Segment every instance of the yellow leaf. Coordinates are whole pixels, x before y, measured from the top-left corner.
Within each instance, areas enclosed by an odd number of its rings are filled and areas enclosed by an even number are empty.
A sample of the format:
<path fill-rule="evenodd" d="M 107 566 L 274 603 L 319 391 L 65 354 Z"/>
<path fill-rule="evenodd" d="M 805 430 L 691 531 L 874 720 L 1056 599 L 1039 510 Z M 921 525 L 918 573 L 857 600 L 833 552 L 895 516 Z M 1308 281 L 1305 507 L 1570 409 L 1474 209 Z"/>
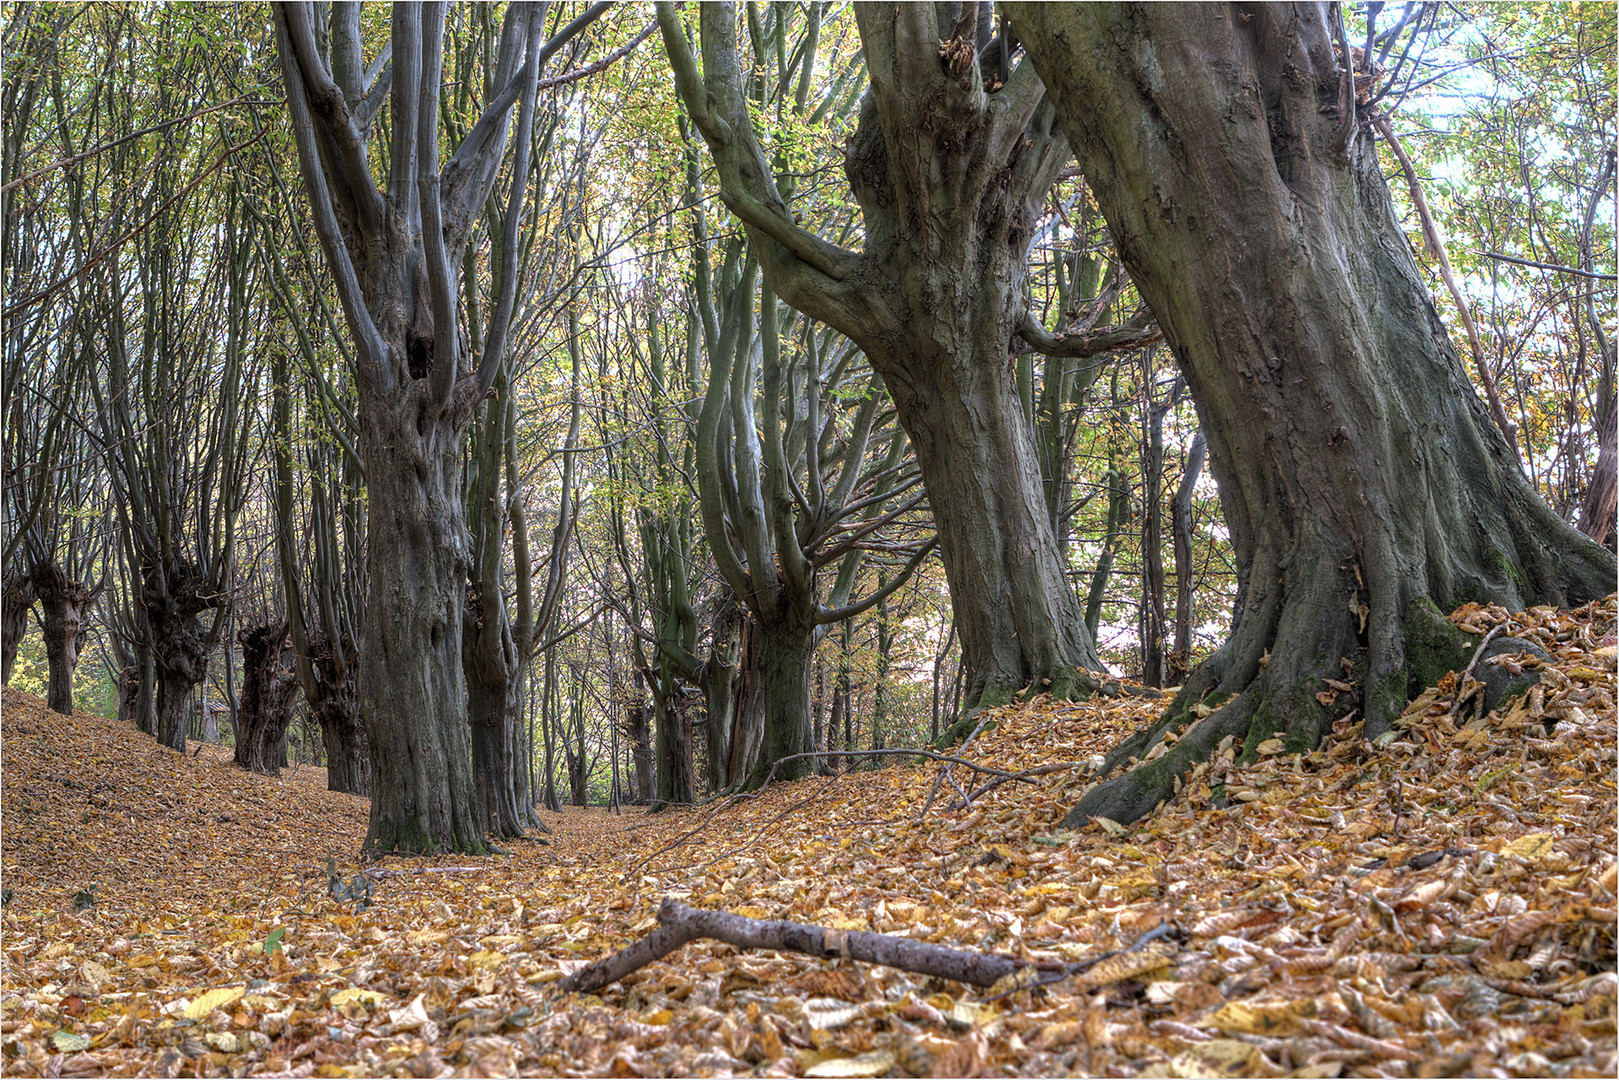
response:
<path fill-rule="evenodd" d="M 435 944 L 442 943 L 448 940 L 450 935 L 447 931 L 425 930 L 410 931 L 406 936 L 408 941 L 414 944 Z"/>
<path fill-rule="evenodd" d="M 842 1078 L 879 1077 L 890 1071 L 896 1062 L 895 1054 L 885 1049 L 847 1058 L 836 1058 L 825 1060 L 805 1070 L 805 1077 Z"/>
<path fill-rule="evenodd" d="M 1216 1039 L 1194 1046 L 1172 1058 L 1172 1065 L 1177 1075 L 1183 1077 L 1238 1077 L 1271 1075 L 1268 1070 L 1263 1070 L 1264 1057 L 1256 1046 L 1234 1039 Z"/>
<path fill-rule="evenodd" d="M 245 993 L 246 988 L 242 986 L 219 988 L 205 992 L 187 1005 L 184 1010 L 185 1017 L 192 1020 L 198 1020 L 207 1016 L 216 1009 L 240 1000 Z"/>
<path fill-rule="evenodd" d="M 1296 1034 L 1299 1028 L 1298 1021 L 1316 1017 L 1318 1005 L 1314 999 L 1299 999 L 1294 1001 L 1265 1003 L 1229 1002 L 1202 1023 L 1222 1030 L 1270 1036 L 1286 1036 Z"/>
<path fill-rule="evenodd" d="M 1285 747 L 1283 740 L 1276 738 L 1270 738 L 1260 742 L 1257 748 L 1257 753 L 1262 756 L 1278 754 L 1284 751 Z"/>
<path fill-rule="evenodd" d="M 1557 838 L 1550 833 L 1543 832 L 1526 835 L 1504 846 L 1500 853 L 1519 857 L 1531 862 L 1539 861 L 1555 854 L 1552 847 Z"/>
<path fill-rule="evenodd" d="M 469 969 L 474 970 L 497 967 L 506 961 L 506 956 L 498 952 L 487 950 L 480 950 L 470 955 L 467 959 Z"/>
<path fill-rule="evenodd" d="M 383 994 L 377 991 L 355 987 L 349 987 L 338 991 L 329 997 L 329 1005 L 340 1009 L 347 1005 L 357 1004 L 374 1008 L 381 1005 L 385 998 Z"/>

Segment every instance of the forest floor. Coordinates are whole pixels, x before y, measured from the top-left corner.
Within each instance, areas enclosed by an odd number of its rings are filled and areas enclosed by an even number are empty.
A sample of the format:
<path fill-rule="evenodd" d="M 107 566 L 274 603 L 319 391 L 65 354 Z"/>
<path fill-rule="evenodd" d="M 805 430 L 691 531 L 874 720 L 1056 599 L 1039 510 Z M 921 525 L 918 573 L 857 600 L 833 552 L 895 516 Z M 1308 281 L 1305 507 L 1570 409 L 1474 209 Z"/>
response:
<path fill-rule="evenodd" d="M 1615 1076 L 1615 599 L 1572 613 L 1466 608 L 1452 618 L 1474 633 L 1507 620 L 1554 655 L 1540 691 L 1480 721 L 1453 710 L 1455 675 L 1413 703 L 1390 746 L 1374 750 L 1345 725 L 1311 756 L 1267 753 L 1247 768 L 1229 762 L 1196 772 L 1179 798 L 1130 828 L 1055 829 L 1087 781 L 1080 767 L 1007 784 L 953 807 L 981 779 L 959 766 L 930 803 L 940 764 L 906 765 L 773 786 L 753 801 L 655 814 L 550 813 L 551 843 L 514 842 L 505 856 L 356 862 L 367 822 L 365 800 L 326 792 L 309 768 L 274 779 L 243 773 L 211 746 L 178 755 L 109 720 L 52 715 L 38 700 L 6 690 L 3 702 L 3 936 L 0 940 L 0 1067 L 6 1075 L 878 1075 Z M 899 935 L 1068 965 L 1050 985 L 980 989 L 898 970 L 695 942 L 594 995 L 561 993 L 558 980 L 653 929 L 663 897 L 744 915 Z M 971 760 L 1006 771 L 1090 759 L 1162 706 L 1130 698 L 1074 704 L 1038 700 L 1002 709 L 965 751 Z M 370 868 L 371 903 L 329 897 L 328 858 L 348 882 Z"/>

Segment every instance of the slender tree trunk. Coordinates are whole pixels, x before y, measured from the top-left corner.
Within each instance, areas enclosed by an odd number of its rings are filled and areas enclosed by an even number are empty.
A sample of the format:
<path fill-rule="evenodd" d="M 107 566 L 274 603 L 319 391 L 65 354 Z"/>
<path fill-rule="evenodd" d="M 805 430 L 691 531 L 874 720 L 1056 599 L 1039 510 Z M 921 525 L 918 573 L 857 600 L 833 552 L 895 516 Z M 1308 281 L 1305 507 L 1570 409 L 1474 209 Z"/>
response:
<path fill-rule="evenodd" d="M 1166 682 L 1179 687 L 1190 671 L 1191 627 L 1193 612 L 1192 518 L 1192 497 L 1204 463 L 1206 442 L 1200 429 L 1195 435 L 1187 452 L 1182 477 L 1172 501 L 1171 512 L 1176 587 L 1175 592 L 1174 645 L 1168 659 Z"/>
<path fill-rule="evenodd" d="M 81 582 L 70 579 L 53 560 L 34 565 L 32 576 L 35 591 L 41 604 L 43 634 L 49 668 L 47 704 L 52 710 L 69 716 L 73 710 L 73 678 L 79 657 L 79 646 L 84 630 L 84 620 L 92 599 L 91 591 Z"/>
<path fill-rule="evenodd" d="M 1134 820 L 1174 793 L 1176 778 L 1230 734 L 1242 739 L 1247 760 L 1272 736 L 1292 751 L 1309 752 L 1334 721 L 1356 711 L 1370 739 L 1389 729 L 1411 693 L 1466 660 L 1465 644 L 1440 614 L 1467 600 L 1521 606 L 1580 603 L 1613 591 L 1614 557 L 1551 513 L 1516 466 L 1516 457 L 1465 377 L 1397 220 L 1370 136 L 1336 113 L 1345 71 L 1335 60 L 1330 5 L 1009 5 L 1007 9 L 1050 92 L 1127 267 L 1175 351 L 1198 409 L 1240 571 L 1230 640 L 1192 674 L 1164 720 L 1114 751 L 1106 768 L 1146 752 L 1166 728 L 1185 733 L 1156 761 L 1092 788 L 1066 820 Z M 1334 693 L 1323 681 L 1347 674 L 1355 694 Z M 1191 708 L 1211 694 L 1212 713 L 1199 720 Z"/>

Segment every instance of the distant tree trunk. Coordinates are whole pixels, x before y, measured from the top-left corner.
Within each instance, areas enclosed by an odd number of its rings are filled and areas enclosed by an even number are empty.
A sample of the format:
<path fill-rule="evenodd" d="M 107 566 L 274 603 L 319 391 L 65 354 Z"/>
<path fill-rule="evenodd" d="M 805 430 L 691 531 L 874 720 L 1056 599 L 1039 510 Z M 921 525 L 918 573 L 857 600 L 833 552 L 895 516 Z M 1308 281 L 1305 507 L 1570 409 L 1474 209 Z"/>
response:
<path fill-rule="evenodd" d="M 32 581 L 29 576 L 8 574 L 3 584 L 3 606 L 0 610 L 0 658 L 3 662 L 3 683 L 9 684 L 20 644 L 27 632 L 27 621 L 29 610 L 34 598 Z"/>
<path fill-rule="evenodd" d="M 731 768 L 739 714 L 738 703 L 746 674 L 742 659 L 747 620 L 734 598 L 727 597 L 719 606 L 712 621 L 709 654 L 699 669 L 697 683 L 704 696 L 708 740 L 706 769 L 709 788 L 714 792 L 725 790 L 746 775 L 745 771 L 738 773 Z"/>
<path fill-rule="evenodd" d="M 632 801 L 638 805 L 650 805 L 655 791 L 654 757 L 651 742 L 650 706 L 643 700 L 631 706 L 628 712 L 627 732 L 633 777 L 630 785 L 633 790 Z"/>
<path fill-rule="evenodd" d="M 465 661 L 474 789 L 478 817 L 489 833 L 504 838 L 525 836 L 514 783 L 517 760 L 517 728 L 520 722 L 520 697 L 515 677 L 519 672 L 517 648 L 503 602 L 497 592 L 492 596 L 476 583 L 467 589 Z M 498 546 L 491 556 L 498 559 Z"/>
<path fill-rule="evenodd" d="M 1192 496 L 1201 473 L 1205 455 L 1206 441 L 1200 429 L 1194 436 L 1186 455 L 1182 478 L 1173 498 L 1171 509 L 1176 588 L 1173 648 L 1168 658 L 1166 681 L 1169 685 L 1181 686 L 1189 672 L 1193 598 L 1192 532 Z"/>
<path fill-rule="evenodd" d="M 1159 687 L 1165 685 L 1166 654 L 1169 634 L 1165 598 L 1165 577 L 1162 553 L 1162 517 L 1163 423 L 1172 402 L 1163 403 L 1152 400 L 1148 381 L 1142 468 L 1142 523 L 1141 528 L 1142 596 L 1140 627 L 1140 645 L 1143 663 L 1142 682 L 1148 686 Z M 1151 351 L 1143 364 L 1144 372 L 1151 372 Z"/>
<path fill-rule="evenodd" d="M 182 752 L 186 749 L 189 698 L 194 688 L 205 679 L 211 645 L 210 636 L 202 624 L 201 613 L 222 604 L 225 598 L 211 595 L 207 577 L 189 563 L 178 563 L 165 570 L 149 562 L 145 574 L 143 598 L 153 638 L 152 652 L 157 679 L 156 738 L 159 744 Z"/>
<path fill-rule="evenodd" d="M 284 621 L 255 627 L 244 627 L 237 635 L 242 648 L 244 676 L 234 758 L 235 764 L 255 773 L 278 777 L 283 755 L 287 731 L 292 721 L 292 707 L 297 691 L 297 676 L 282 663 L 289 629 Z"/>
<path fill-rule="evenodd" d="M 1522 606 L 1582 603 L 1614 590 L 1615 559 L 1550 511 L 1518 469 L 1514 453 L 1471 388 L 1397 220 L 1371 138 L 1340 110 L 1347 70 L 1335 60 L 1331 5 L 1043 5 L 1015 2 L 1005 6 L 1050 92 L 1128 270 L 1175 351 L 1198 409 L 1240 573 L 1231 636 L 1189 679 L 1163 719 L 1110 754 L 1105 771 L 1148 750 L 1166 729 L 1183 731 L 1178 742 L 1154 762 L 1091 788 L 1066 820 L 1072 826 L 1097 815 L 1128 823 L 1174 795 L 1177 778 L 1229 735 L 1242 739 L 1246 761 L 1272 736 L 1292 752 L 1309 752 L 1336 720 L 1356 710 L 1370 740 L 1388 730 L 1412 691 L 1466 660 L 1465 645 L 1441 613 L 1467 600 Z M 1344 679 L 1348 663 L 1357 694 L 1331 694 L 1324 679 Z"/>
<path fill-rule="evenodd" d="M 48 707 L 67 716 L 73 713 L 73 678 L 79 657 L 79 645 L 85 629 L 84 623 L 93 595 L 84 583 L 70 579 L 53 559 L 35 564 L 31 575 L 35 591 L 41 604 L 43 634 L 49 667 Z"/>
<path fill-rule="evenodd" d="M 358 709 L 355 663 L 357 650 L 352 642 L 334 642 L 327 632 L 317 629 L 309 637 L 309 657 L 316 693 L 312 696 L 306 692 L 306 702 L 320 728 L 326 753 L 329 790 L 369 796 L 371 789 L 371 762 L 368 737 Z"/>

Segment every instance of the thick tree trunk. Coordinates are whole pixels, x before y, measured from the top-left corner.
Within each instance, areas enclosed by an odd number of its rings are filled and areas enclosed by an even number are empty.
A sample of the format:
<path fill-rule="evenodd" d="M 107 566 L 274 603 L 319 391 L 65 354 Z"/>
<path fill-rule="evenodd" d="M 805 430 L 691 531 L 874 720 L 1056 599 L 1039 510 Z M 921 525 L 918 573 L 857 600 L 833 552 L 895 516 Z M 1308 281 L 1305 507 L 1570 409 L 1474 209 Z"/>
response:
<path fill-rule="evenodd" d="M 3 665 L 3 683 L 9 684 L 20 643 L 26 634 L 29 609 L 34 597 L 32 582 L 28 576 L 8 574 L 0 591 L 0 627 L 0 661 Z"/>
<path fill-rule="evenodd" d="M 35 565 L 31 575 L 35 591 L 41 604 L 43 634 L 49 668 L 47 704 L 51 709 L 65 715 L 71 715 L 73 710 L 73 677 L 79 657 L 79 644 L 84 631 L 84 619 L 92 599 L 90 589 L 81 582 L 70 579 L 53 560 Z"/>
<path fill-rule="evenodd" d="M 758 649 L 760 695 L 763 701 L 763 727 L 760 753 L 747 774 L 746 788 L 758 788 L 781 759 L 814 751 L 810 702 L 811 670 L 815 646 L 815 625 L 811 619 L 789 611 L 780 619 L 760 623 Z M 791 780 L 816 770 L 815 759 L 799 758 L 776 767 L 775 780 Z"/>
<path fill-rule="evenodd" d="M 262 626 L 245 628 L 238 634 L 243 656 L 244 680 L 238 719 L 234 763 L 247 770 L 264 775 L 279 776 L 287 731 L 292 721 L 292 708 L 297 690 L 296 675 L 282 664 L 288 629 L 287 623 L 283 621 Z"/>
<path fill-rule="evenodd" d="M 968 701 L 983 705 L 1005 702 L 1022 687 L 1050 678 L 1055 693 L 1079 690 L 1078 668 L 1102 668 L 1082 619 L 1046 506 L 1033 430 L 1018 396 L 1008 350 L 1026 311 L 1027 255 L 1035 207 L 1068 153 L 1048 106 L 1040 106 L 1009 155 L 1002 127 L 1011 121 L 992 106 L 981 115 L 966 109 L 954 83 L 942 77 L 916 85 L 887 80 L 873 70 L 873 88 L 844 166 L 866 219 L 866 264 L 877 270 L 891 320 L 852 334 L 882 376 L 917 457 L 934 516 L 968 674 Z M 863 21 L 878 18 L 875 4 L 860 8 Z"/>
<path fill-rule="evenodd" d="M 143 601 L 152 635 L 152 654 L 156 679 L 155 734 L 158 744 L 183 752 L 186 748 L 188 726 L 187 707 L 192 690 L 206 677 L 210 640 L 201 623 L 201 613 L 223 602 L 223 598 L 204 594 L 208 588 L 206 578 L 193 565 L 181 563 L 162 574 L 155 566 L 148 566 L 145 575 Z"/>
<path fill-rule="evenodd" d="M 1289 750 L 1309 751 L 1333 722 L 1358 706 L 1367 738 L 1387 730 L 1415 686 L 1428 685 L 1463 655 L 1441 612 L 1469 600 L 1521 606 L 1577 603 L 1613 591 L 1615 560 L 1549 511 L 1519 472 L 1512 452 L 1470 386 L 1436 312 L 1394 213 L 1371 139 L 1364 129 L 1345 142 L 1329 5 L 1012 5 L 1007 8 L 1049 90 L 1129 271 L 1176 353 L 1198 409 L 1240 571 L 1231 639 L 1192 675 L 1163 721 L 1114 752 L 1107 767 L 1148 750 L 1166 728 L 1186 733 L 1156 761 L 1092 788 L 1066 820 L 1072 826 L 1095 816 L 1131 821 L 1172 795 L 1176 778 L 1229 734 L 1242 738 L 1250 759 L 1264 739 L 1279 735 Z M 1323 680 L 1351 673 L 1358 694 L 1335 694 Z M 1199 702 L 1215 710 L 1199 721 L 1191 710 Z"/>
<path fill-rule="evenodd" d="M 361 716 L 366 718 L 371 752 L 372 796 L 367 851 L 487 851 L 483 823 L 475 812 L 462 661 L 462 609 L 467 567 L 466 540 L 457 491 L 460 463 L 458 426 L 445 421 L 427 401 L 429 379 L 417 379 L 404 386 L 396 401 L 378 397 L 361 398 L 361 438 L 370 502 L 365 640 L 359 655 L 358 687 Z"/>
<path fill-rule="evenodd" d="M 695 801 L 695 786 L 691 726 L 676 707 L 673 692 L 673 679 L 666 673 L 651 682 L 653 703 L 654 775 L 652 808 L 659 809 L 671 805 L 688 805 Z"/>
<path fill-rule="evenodd" d="M 334 642 L 326 630 L 318 629 L 310 635 L 309 648 L 315 694 L 306 694 L 307 704 L 321 730 L 326 756 L 329 790 L 367 796 L 371 793 L 371 763 L 368 736 L 359 713 L 355 658 L 357 651 L 352 641 Z"/>

